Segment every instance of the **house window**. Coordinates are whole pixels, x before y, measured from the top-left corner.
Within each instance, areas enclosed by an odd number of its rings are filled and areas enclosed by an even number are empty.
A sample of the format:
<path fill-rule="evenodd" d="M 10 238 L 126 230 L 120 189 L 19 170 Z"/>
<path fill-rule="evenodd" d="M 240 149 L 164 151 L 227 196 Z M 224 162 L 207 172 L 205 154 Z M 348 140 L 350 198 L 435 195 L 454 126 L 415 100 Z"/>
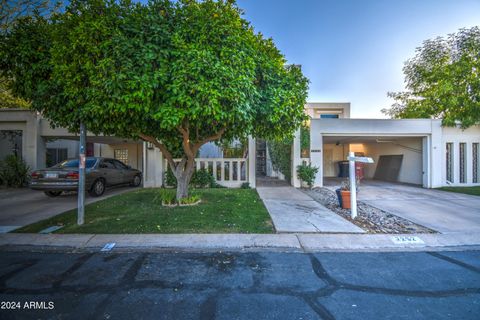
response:
<path fill-rule="evenodd" d="M 472 148 L 472 166 L 473 170 L 472 171 L 473 177 L 472 182 L 474 183 L 478 183 L 479 181 L 480 168 L 479 167 L 479 160 L 480 154 L 479 143 L 473 143 Z"/>
<path fill-rule="evenodd" d="M 50 167 L 63 161 L 67 159 L 68 157 L 68 149 L 66 148 L 47 148 L 46 159 L 46 163 L 47 167 Z"/>
<path fill-rule="evenodd" d="M 459 168 L 460 172 L 459 173 L 459 177 L 460 183 L 465 183 L 466 181 L 466 173 L 465 175 L 466 167 L 466 143 L 460 143 L 459 146 Z"/>
<path fill-rule="evenodd" d="M 453 163 L 453 143 L 446 143 L 446 180 L 450 182 L 453 182 L 453 169 L 452 171 Z"/>
<path fill-rule="evenodd" d="M 321 118 L 323 119 L 328 118 L 339 118 L 339 115 L 337 114 L 321 114 L 320 117 Z"/>
<path fill-rule="evenodd" d="M 115 149 L 114 152 L 114 158 L 122 162 L 127 165 L 128 165 L 128 149 Z"/>

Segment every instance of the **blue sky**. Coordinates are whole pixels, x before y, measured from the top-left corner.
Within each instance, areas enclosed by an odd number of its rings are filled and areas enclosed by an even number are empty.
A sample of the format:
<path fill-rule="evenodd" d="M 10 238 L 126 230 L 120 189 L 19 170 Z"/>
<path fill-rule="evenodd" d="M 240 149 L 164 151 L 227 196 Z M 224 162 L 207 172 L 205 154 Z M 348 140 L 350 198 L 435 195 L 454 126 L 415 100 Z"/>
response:
<path fill-rule="evenodd" d="M 308 101 L 317 102 L 352 102 L 352 117 L 361 118 L 373 117 L 378 118 L 384 117 L 379 110 L 392 104 L 392 100 L 386 96 L 388 91 L 400 91 L 404 89 L 402 68 L 404 61 L 415 55 L 415 48 L 421 45 L 422 41 L 455 32 L 460 28 L 480 25 L 480 0 L 278 0 L 237 0 L 240 7 L 245 10 L 245 18 L 251 22 L 257 32 L 261 32 L 267 37 L 271 37 L 290 63 L 301 64 L 304 73 L 311 81 Z"/>

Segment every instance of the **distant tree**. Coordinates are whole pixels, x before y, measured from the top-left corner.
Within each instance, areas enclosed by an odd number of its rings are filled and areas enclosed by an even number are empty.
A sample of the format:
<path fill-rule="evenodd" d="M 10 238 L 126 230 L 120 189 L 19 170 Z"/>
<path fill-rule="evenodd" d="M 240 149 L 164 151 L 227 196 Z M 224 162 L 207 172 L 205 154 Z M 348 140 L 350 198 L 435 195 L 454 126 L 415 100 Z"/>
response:
<path fill-rule="evenodd" d="M 470 29 L 461 29 L 456 33 L 444 38 L 440 37 L 433 40 L 428 40 L 424 42 L 422 47 L 417 48 L 415 57 L 407 61 L 403 69 L 405 77 L 407 91 L 388 94 L 396 101 L 390 109 L 383 109 L 382 112 L 394 118 L 442 118 L 444 126 L 454 126 L 458 120 L 463 128 L 465 128 L 480 122 L 480 27 L 474 27 Z"/>
<path fill-rule="evenodd" d="M 41 112 L 55 124 L 77 132 L 81 121 L 94 133 L 142 139 L 156 145 L 166 158 L 177 180 L 177 199 L 188 196 L 188 184 L 193 174 L 195 156 L 202 145 L 212 141 L 244 140 L 250 135 L 267 139 L 279 139 L 291 136 L 305 118 L 303 108 L 307 96 L 308 82 L 298 66 L 289 65 L 271 40 L 255 33 L 249 23 L 241 17 L 242 12 L 233 1 L 153 0 L 145 5 L 128 1 L 84 0 L 73 0 L 64 12 L 50 19 L 38 15 L 33 18 L 23 19 L 3 38 L 0 65 L 15 80 L 11 87 L 14 93 L 32 101 L 32 108 Z M 179 163 L 173 161 L 177 150 L 181 159 Z"/>

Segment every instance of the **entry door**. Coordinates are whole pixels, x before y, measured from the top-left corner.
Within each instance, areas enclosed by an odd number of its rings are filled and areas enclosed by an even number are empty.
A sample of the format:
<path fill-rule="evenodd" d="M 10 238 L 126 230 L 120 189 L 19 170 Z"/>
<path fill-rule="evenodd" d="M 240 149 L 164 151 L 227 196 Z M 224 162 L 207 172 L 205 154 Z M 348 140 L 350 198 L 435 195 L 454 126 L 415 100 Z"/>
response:
<path fill-rule="evenodd" d="M 333 159 L 333 149 L 324 149 L 323 152 L 323 176 L 326 177 L 334 177 L 335 175 L 335 169 Z"/>

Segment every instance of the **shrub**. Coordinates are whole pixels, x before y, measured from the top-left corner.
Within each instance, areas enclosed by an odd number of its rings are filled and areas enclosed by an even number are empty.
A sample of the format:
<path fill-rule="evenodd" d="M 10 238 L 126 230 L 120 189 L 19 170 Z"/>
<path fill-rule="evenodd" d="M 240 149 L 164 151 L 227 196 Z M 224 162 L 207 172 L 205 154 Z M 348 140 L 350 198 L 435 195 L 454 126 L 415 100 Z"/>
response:
<path fill-rule="evenodd" d="M 243 184 L 242 182 L 241 188 L 244 189 L 250 189 L 250 185 L 249 182 L 244 182 Z"/>
<path fill-rule="evenodd" d="M 192 195 L 188 197 L 180 199 L 179 204 L 184 205 L 189 204 L 193 204 L 200 200 L 201 199 L 199 195 Z"/>
<path fill-rule="evenodd" d="M 30 168 L 26 164 L 21 158 L 14 155 L 8 155 L 0 164 L 0 182 L 8 187 L 22 187 L 28 184 L 29 178 L 29 174 Z"/>
<path fill-rule="evenodd" d="M 191 185 L 198 188 L 204 188 L 208 187 L 212 188 L 216 187 L 217 184 L 215 179 L 213 175 L 205 169 L 201 169 L 194 172 L 191 179 L 190 184 Z"/>
<path fill-rule="evenodd" d="M 312 167 L 311 164 L 304 164 L 297 166 L 297 173 L 300 180 L 304 182 L 311 188 L 313 185 L 314 180 L 319 168 L 317 167 Z"/>
<path fill-rule="evenodd" d="M 171 187 L 175 187 L 177 186 L 177 182 L 176 178 L 173 173 L 170 167 L 171 166 L 167 166 L 167 170 L 164 178 L 165 182 L 164 180 L 165 185 Z"/>
<path fill-rule="evenodd" d="M 154 197 L 153 202 L 156 203 L 166 204 L 171 205 L 176 203 L 176 195 L 174 191 L 175 190 L 164 189 L 166 188 L 161 188 L 156 196 Z"/>
<path fill-rule="evenodd" d="M 209 171 L 205 169 L 201 169 L 195 171 L 192 176 L 190 183 L 191 186 L 198 188 L 217 188 L 221 187 L 216 182 L 215 178 L 212 173 L 208 172 Z M 171 187 L 177 187 L 177 181 L 172 171 L 169 166 L 165 175 L 165 185 Z"/>
<path fill-rule="evenodd" d="M 267 145 L 273 168 L 273 169 L 282 173 L 287 181 L 290 182 L 291 176 L 291 154 L 292 140 L 276 141 L 268 141 Z"/>

